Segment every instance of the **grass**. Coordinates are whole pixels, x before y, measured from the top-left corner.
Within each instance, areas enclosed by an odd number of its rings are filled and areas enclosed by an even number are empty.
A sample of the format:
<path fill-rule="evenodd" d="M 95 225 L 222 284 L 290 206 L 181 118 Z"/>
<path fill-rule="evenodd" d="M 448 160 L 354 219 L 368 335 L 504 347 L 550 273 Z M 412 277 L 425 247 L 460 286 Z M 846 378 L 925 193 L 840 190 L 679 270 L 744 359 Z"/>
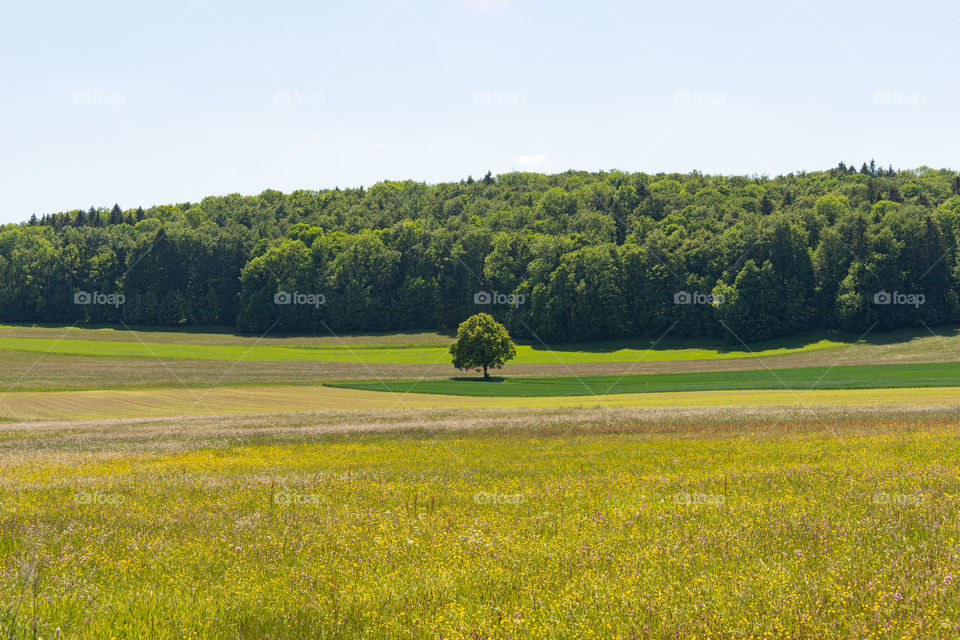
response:
<path fill-rule="evenodd" d="M 541 350 L 527 344 L 509 371 L 528 375 L 494 383 L 450 379 L 445 335 L 256 338 L 221 331 L 119 331 L 114 328 L 0 327 L 0 571 L 0 638 L 438 638 L 490 639 L 617 638 L 943 638 L 960 636 L 960 385 L 960 371 L 960 363 L 936 363 L 960 349 L 960 336 L 953 328 L 933 337 L 900 332 L 857 343 L 821 334 L 733 349 L 702 341 L 594 343 Z M 378 378 L 381 382 L 309 387 L 311 382 Z M 40 391 L 89 386 L 100 390 Z"/>
<path fill-rule="evenodd" d="M 348 380 L 378 380 L 447 379 L 454 373 L 445 348 L 450 336 L 432 333 L 411 333 L 337 337 L 319 336 L 249 337 L 222 330 L 157 330 L 0 325 L 0 391 L 224 386 L 305 385 Z M 666 339 L 655 345 L 643 340 L 613 341 L 554 346 L 554 350 L 521 344 L 519 359 L 509 363 L 506 370 L 511 377 L 616 376 L 645 373 L 672 373 L 845 365 L 898 364 L 960 360 L 960 332 L 950 327 L 938 329 L 938 334 L 904 331 L 873 335 L 858 343 L 838 335 L 819 333 L 751 345 L 750 349 L 733 349 L 715 341 Z"/>
<path fill-rule="evenodd" d="M 260 335 L 240 333 L 230 326 L 133 326 L 110 324 L 86 324 L 23 323 L 19 324 L 0 324 L 0 337 L 30 337 L 50 339 L 71 338 L 90 340 L 101 340 L 209 345 L 213 344 L 228 345 L 272 345 L 276 346 L 329 344 L 334 345 L 374 344 L 378 345 L 401 344 L 419 344 L 441 346 L 453 340 L 453 333 L 424 331 L 378 332 L 345 335 L 293 334 Z"/>
<path fill-rule="evenodd" d="M 415 364 L 426 365 L 452 362 L 447 345 L 401 344 L 315 344 L 293 343 L 288 346 L 253 344 L 207 344 L 76 338 L 66 337 L 57 338 L 17 337 L 0 337 L 0 350 L 63 355 L 147 358 L 169 360 L 202 360 L 293 362 L 299 361 Z M 720 359 L 779 355 L 838 347 L 841 343 L 828 340 L 820 340 L 803 346 L 760 348 L 754 351 L 701 348 L 650 350 L 644 346 L 626 346 L 605 351 L 592 349 L 589 345 L 559 346 L 550 349 L 518 344 L 516 364 L 649 361 Z"/>
<path fill-rule="evenodd" d="M 893 407 L 900 406 L 954 406 L 960 404 L 960 387 L 942 387 L 852 390 L 769 390 L 679 392 L 620 394 L 597 396 L 489 397 L 390 393 L 323 386 L 225 387 L 169 389 L 125 389 L 94 391 L 14 392 L 0 394 L 0 421 L 80 419 L 94 420 L 123 418 L 294 412 L 329 410 L 360 411 L 374 409 L 387 412 L 415 408 L 570 408 L 595 406 L 656 407 L 805 407 L 814 412 L 828 407 L 859 406 Z"/>
<path fill-rule="evenodd" d="M 895 392 L 845 391 L 842 387 L 893 386 L 960 383 L 951 364 L 905 367 L 905 363 L 948 357 L 957 340 L 952 329 L 942 329 L 942 335 L 923 337 L 902 332 L 874 336 L 872 344 L 854 344 L 842 348 L 807 348 L 822 343 L 822 334 L 754 346 L 763 353 L 790 348 L 800 352 L 749 358 L 744 357 L 638 362 L 586 362 L 596 354 L 618 354 L 626 343 L 576 345 L 547 355 L 576 354 L 580 362 L 510 363 L 508 381 L 497 385 L 449 380 L 450 364 L 389 363 L 368 361 L 388 353 L 421 354 L 439 334 L 405 334 L 347 337 L 349 353 L 362 358 L 357 362 L 184 359 L 164 355 L 234 357 L 256 347 L 272 357 L 322 357 L 348 348 L 323 337 L 250 338 L 223 332 L 194 331 L 146 332 L 99 328 L 0 326 L 0 346 L 27 341 L 37 351 L 0 350 L 0 420 L 149 417 L 377 408 L 387 410 L 416 407 L 560 407 L 597 405 L 664 406 L 802 405 L 806 406 L 904 403 L 910 405 L 955 404 L 951 387 L 902 389 Z M 657 358 L 680 358 L 701 341 L 683 341 L 656 351 Z M 841 361 L 870 363 L 876 360 L 897 366 L 831 369 L 818 386 L 823 371 Z M 378 381 L 328 387 L 315 385 L 373 379 Z M 58 354 L 58 349 L 85 351 L 88 355 Z M 152 353 L 150 357 L 116 355 L 120 346 L 127 354 Z M 759 367 L 776 368 L 776 376 Z M 742 391 L 750 387 L 768 390 Z"/>
<path fill-rule="evenodd" d="M 956 411 L 822 414 L 819 418 L 679 412 L 675 415 L 593 409 L 558 412 L 400 412 L 147 422 L 0 426 L 0 635 L 6 638 L 515 638 L 945 638 L 960 635 L 960 436 Z"/>
<path fill-rule="evenodd" d="M 536 378 L 459 378 L 442 380 L 389 381 L 327 383 L 329 386 L 377 391 L 494 397 L 568 396 L 668 392 L 763 389 L 851 389 L 953 386 L 960 384 L 960 362 L 893 365 L 818 367 L 709 372 L 652 374 L 617 376 L 600 376 Z"/>

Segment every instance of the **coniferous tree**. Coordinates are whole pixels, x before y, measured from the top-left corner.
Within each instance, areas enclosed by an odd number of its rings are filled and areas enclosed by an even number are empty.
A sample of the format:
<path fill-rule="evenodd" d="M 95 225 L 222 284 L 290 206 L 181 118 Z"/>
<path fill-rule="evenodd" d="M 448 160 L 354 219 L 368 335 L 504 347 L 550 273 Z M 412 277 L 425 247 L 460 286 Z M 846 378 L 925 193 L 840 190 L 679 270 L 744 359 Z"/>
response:
<path fill-rule="evenodd" d="M 774 209 L 774 204 L 771 198 L 766 194 L 764 194 L 761 199 L 760 204 L 760 210 L 761 214 L 766 216 L 771 214 Z"/>
<path fill-rule="evenodd" d="M 108 223 L 110 225 L 117 225 L 123 223 L 123 218 L 122 211 L 119 206 L 116 202 L 111 209 L 109 216 Z"/>

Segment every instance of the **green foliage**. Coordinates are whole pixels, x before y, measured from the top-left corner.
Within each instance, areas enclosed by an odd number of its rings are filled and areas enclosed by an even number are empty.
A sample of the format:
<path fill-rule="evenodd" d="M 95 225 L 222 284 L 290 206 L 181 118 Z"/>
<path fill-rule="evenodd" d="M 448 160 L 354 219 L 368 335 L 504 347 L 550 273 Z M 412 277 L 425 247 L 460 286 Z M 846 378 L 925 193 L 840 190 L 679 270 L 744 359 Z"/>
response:
<path fill-rule="evenodd" d="M 525 303 L 484 308 L 516 336 L 532 341 L 591 340 L 661 334 L 749 341 L 816 328 L 885 329 L 960 321 L 960 175 L 946 170 L 887 171 L 865 163 L 860 172 L 841 163 L 836 169 L 773 178 L 612 172 L 514 173 L 435 185 L 406 181 L 383 182 L 366 189 L 301 190 L 287 195 L 270 189 L 257 196 L 231 195 L 145 209 L 93 208 L 41 216 L 23 224 L 0 226 L 0 322 L 120 322 L 146 324 L 233 325 L 246 332 L 358 332 L 450 328 L 474 312 L 473 295 L 480 291 L 522 295 Z M 75 291 L 123 294 L 123 308 L 73 304 Z M 724 291 L 730 305 L 674 304 L 677 292 L 705 294 Z M 874 305 L 874 295 L 882 291 L 923 295 L 924 305 Z M 280 290 L 323 296 L 323 305 L 274 304 Z"/>
<path fill-rule="evenodd" d="M 730 333 L 733 342 L 745 342 L 770 338 L 777 334 L 777 321 L 782 317 L 783 293 L 771 263 L 767 260 L 759 269 L 753 260 L 748 260 L 737 276 L 732 286 L 722 285 L 715 289 L 715 295 L 719 294 L 723 296 L 723 302 L 716 305 L 718 317 Z"/>
<path fill-rule="evenodd" d="M 516 357 L 516 348 L 506 328 L 487 313 L 480 313 L 472 316 L 459 325 L 456 342 L 451 345 L 449 350 L 453 358 L 453 364 L 456 368 L 464 370 L 482 370 L 485 379 L 489 377 L 488 368 L 500 368 L 508 361 Z"/>

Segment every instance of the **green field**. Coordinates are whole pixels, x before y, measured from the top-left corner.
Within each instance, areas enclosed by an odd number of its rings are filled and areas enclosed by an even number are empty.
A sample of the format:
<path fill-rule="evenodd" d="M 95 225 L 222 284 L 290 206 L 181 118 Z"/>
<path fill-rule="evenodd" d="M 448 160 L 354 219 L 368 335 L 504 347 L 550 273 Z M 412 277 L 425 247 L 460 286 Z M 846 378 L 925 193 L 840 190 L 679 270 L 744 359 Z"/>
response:
<path fill-rule="evenodd" d="M 348 382 L 326 384 L 337 387 L 403 393 L 424 393 L 488 397 L 571 396 L 638 393 L 765 389 L 847 389 L 960 386 L 960 362 L 893 365 L 818 367 L 708 372 L 613 376 L 494 378 L 486 381 L 481 378 L 436 380 Z"/>
<path fill-rule="evenodd" d="M 311 385 L 349 381 L 443 381 L 461 374 L 452 368 L 447 350 L 451 336 L 431 332 L 340 336 L 253 336 L 237 334 L 226 328 L 215 330 L 177 330 L 149 328 L 0 325 L 0 391 L 48 391 L 80 389 L 213 387 L 218 386 Z M 863 340 L 840 334 L 822 332 L 753 344 L 733 346 L 714 340 L 628 340 L 546 346 L 533 344 L 519 345 L 519 357 L 508 363 L 501 373 L 509 378 L 580 378 L 644 374 L 681 373 L 960 361 L 960 328 L 941 327 L 934 329 L 876 333 Z"/>
<path fill-rule="evenodd" d="M 344 341 L 338 344 L 295 342 L 286 347 L 273 344 L 208 344 L 74 338 L 67 332 L 64 337 L 37 338 L 0 336 L 0 350 L 61 355 L 150 358 L 166 360 L 216 360 L 254 362 L 347 362 L 417 364 L 449 364 L 451 359 L 448 350 L 449 342 L 438 344 L 402 343 L 369 344 Z M 616 343 L 569 345 L 559 345 L 549 348 L 518 344 L 516 364 L 689 360 L 740 358 L 791 354 L 839 347 L 841 342 L 823 339 L 798 346 L 787 347 L 758 345 L 756 350 L 715 348 L 651 348 L 651 343 L 644 341 L 624 341 Z"/>
<path fill-rule="evenodd" d="M 658 638 L 945 638 L 960 635 L 960 442 L 956 412 L 777 414 L 683 413 L 567 409 L 563 411 L 334 413 L 248 418 L 0 426 L 0 629 L 3 638 L 449 638 L 453 639 Z"/>

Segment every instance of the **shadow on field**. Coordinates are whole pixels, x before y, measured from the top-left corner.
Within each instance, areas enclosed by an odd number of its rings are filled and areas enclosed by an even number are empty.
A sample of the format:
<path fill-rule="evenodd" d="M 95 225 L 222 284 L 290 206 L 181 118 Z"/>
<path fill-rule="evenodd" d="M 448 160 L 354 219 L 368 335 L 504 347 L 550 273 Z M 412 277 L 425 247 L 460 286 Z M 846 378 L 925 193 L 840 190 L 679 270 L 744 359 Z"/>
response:
<path fill-rule="evenodd" d="M 777 349 L 801 349 L 825 340 L 836 342 L 842 345 L 863 344 L 878 346 L 902 343 L 917 339 L 933 337 L 928 329 L 922 327 L 870 333 L 862 337 L 858 334 L 838 330 L 810 331 L 790 336 L 747 343 L 746 347 L 740 343 L 732 344 L 722 338 L 689 338 L 669 337 L 659 340 L 647 338 L 628 338 L 572 343 L 555 344 L 546 346 L 541 343 L 528 345 L 535 351 L 558 351 L 584 353 L 610 353 L 625 349 L 647 350 L 654 352 L 697 349 L 714 350 L 721 354 L 744 354 Z M 960 336 L 960 325 L 942 325 L 933 328 L 936 337 L 950 338 Z"/>
<path fill-rule="evenodd" d="M 157 325 L 69 322 L 34 322 L 2 321 L 0 326 L 19 328 L 62 329 L 113 330 L 119 334 L 157 332 L 190 335 L 220 335 L 238 337 L 258 337 L 260 332 L 244 332 L 231 325 Z M 374 337 L 396 338 L 401 337 L 416 338 L 427 333 L 451 340 L 456 340 L 456 331 L 450 328 L 431 330 L 403 330 L 339 333 L 324 331 L 315 332 L 285 331 L 279 323 L 272 333 L 275 337 L 294 338 L 334 338 L 346 340 L 359 337 L 367 338 Z"/>

